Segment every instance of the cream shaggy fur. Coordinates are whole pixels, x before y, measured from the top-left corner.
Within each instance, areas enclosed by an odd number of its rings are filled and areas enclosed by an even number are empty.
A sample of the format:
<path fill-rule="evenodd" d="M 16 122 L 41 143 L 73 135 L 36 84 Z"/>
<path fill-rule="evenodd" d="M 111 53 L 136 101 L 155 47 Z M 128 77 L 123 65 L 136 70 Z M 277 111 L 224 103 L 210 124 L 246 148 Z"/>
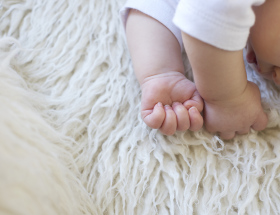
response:
<path fill-rule="evenodd" d="M 263 80 L 248 68 L 249 78 L 258 84 L 262 93 L 262 101 L 270 120 L 267 129 L 261 132 L 251 131 L 248 135 L 238 136 L 233 140 L 225 142 L 203 130 L 196 132 L 177 132 L 174 136 L 168 137 L 146 127 L 139 115 L 140 89 L 134 76 L 118 13 L 125 0 L 1 0 L 0 5 L 0 173 L 0 214 L 16 215 L 110 214 L 137 214 L 141 215 L 164 214 L 280 214 L 280 139 L 279 92 L 276 87 Z M 187 75 L 191 76 L 189 69 Z"/>

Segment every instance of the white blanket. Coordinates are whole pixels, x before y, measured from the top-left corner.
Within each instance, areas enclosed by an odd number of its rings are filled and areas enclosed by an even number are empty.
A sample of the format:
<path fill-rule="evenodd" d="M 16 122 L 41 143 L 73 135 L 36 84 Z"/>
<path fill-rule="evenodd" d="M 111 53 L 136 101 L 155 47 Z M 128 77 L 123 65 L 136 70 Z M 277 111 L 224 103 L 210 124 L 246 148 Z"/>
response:
<path fill-rule="evenodd" d="M 269 124 L 267 129 L 261 132 L 251 131 L 248 135 L 238 136 L 233 140 L 225 142 L 203 130 L 196 132 L 178 132 L 173 136 L 168 137 L 146 127 L 139 116 L 140 88 L 134 76 L 118 13 L 124 1 L 108 0 L 4 0 L 0 2 L 0 214 L 44 215 L 115 214 L 139 215 L 170 214 L 280 214 L 280 138 L 279 123 L 280 97 L 277 88 L 260 78 L 248 68 L 250 79 L 257 83 L 262 93 L 263 105 L 269 116 Z M 186 67 L 187 75 L 191 77 L 190 68 Z"/>

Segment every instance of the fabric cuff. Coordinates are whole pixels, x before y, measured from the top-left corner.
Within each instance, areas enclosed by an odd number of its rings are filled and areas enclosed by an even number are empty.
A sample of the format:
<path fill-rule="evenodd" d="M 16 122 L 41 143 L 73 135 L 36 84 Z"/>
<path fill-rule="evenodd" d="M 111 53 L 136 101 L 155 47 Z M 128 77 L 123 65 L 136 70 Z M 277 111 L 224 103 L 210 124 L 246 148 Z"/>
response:
<path fill-rule="evenodd" d="M 243 49 L 246 45 L 249 34 L 249 28 L 244 28 L 232 27 L 232 25 L 229 25 L 222 20 L 217 19 L 217 16 L 213 16 L 213 15 L 194 7 L 186 1 L 180 1 L 174 16 L 173 20 L 174 24 L 184 32 L 197 39 L 221 49 L 231 51 L 235 51 Z"/>
<path fill-rule="evenodd" d="M 181 51 L 183 49 L 183 45 L 181 31 L 176 27 L 172 21 L 175 12 L 175 8 L 171 8 L 168 4 L 161 0 L 153 0 L 155 1 L 147 0 L 138 1 L 132 0 L 128 0 L 124 6 L 120 11 L 122 22 L 125 29 L 128 14 L 130 9 L 135 9 L 140 11 L 143 13 L 148 15 L 152 17 L 161 23 L 169 29 L 174 35 L 177 39 L 181 47 Z"/>

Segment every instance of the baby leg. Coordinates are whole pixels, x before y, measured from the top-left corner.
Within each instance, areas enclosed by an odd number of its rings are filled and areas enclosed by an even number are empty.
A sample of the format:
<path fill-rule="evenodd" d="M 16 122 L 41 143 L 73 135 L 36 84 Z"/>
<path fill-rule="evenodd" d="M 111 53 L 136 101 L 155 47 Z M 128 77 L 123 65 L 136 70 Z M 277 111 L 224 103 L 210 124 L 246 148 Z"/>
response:
<path fill-rule="evenodd" d="M 132 60 L 135 73 L 138 80 L 141 86 L 142 91 L 141 114 L 144 121 L 149 127 L 159 129 L 163 133 L 169 135 L 174 134 L 176 130 L 199 130 L 202 126 L 203 120 L 199 112 L 203 109 L 203 102 L 196 89 L 195 85 L 184 76 L 184 68 L 181 55 L 181 48 L 178 41 L 171 31 L 158 21 L 147 15 L 135 10 L 131 10 L 127 19 L 126 32 L 128 45 Z"/>

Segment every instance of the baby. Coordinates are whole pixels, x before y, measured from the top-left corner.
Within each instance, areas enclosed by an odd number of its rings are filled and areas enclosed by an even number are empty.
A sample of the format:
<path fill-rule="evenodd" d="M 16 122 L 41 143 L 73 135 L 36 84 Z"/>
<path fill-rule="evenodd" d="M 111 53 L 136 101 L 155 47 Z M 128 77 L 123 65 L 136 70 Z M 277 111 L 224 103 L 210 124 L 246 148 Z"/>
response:
<path fill-rule="evenodd" d="M 129 0 L 122 12 L 124 23 L 126 27 L 127 42 L 132 59 L 134 70 L 142 89 L 141 110 L 141 115 L 144 121 L 149 127 L 160 130 L 163 134 L 170 135 L 174 134 L 176 130 L 183 131 L 188 130 L 197 131 L 203 126 L 203 120 L 206 128 L 209 132 L 218 132 L 222 139 L 231 139 L 237 134 L 247 134 L 251 128 L 259 131 L 264 129 L 267 124 L 267 117 L 262 108 L 259 89 L 254 83 L 247 81 L 242 49 L 247 45 L 247 61 L 255 65 L 258 72 L 266 78 L 273 80 L 276 84 L 280 84 L 280 0 L 274 0 L 252 0 L 248 1 L 240 0 L 233 1 L 215 0 L 211 1 L 199 0 L 164 0 L 160 1 L 152 0 L 141 1 Z M 185 77 L 181 53 L 184 46 L 193 70 L 195 84 Z M 199 112 L 204 111 L 203 118 Z"/>

